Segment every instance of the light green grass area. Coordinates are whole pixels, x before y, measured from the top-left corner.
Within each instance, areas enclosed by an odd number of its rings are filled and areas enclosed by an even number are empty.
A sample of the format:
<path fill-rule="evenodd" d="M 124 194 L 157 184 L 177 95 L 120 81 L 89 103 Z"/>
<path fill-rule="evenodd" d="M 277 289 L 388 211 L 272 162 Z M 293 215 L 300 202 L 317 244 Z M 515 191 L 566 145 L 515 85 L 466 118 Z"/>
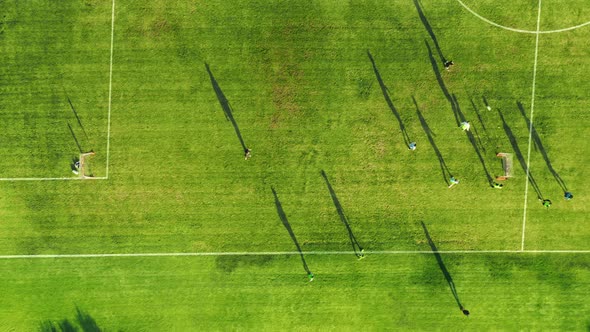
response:
<path fill-rule="evenodd" d="M 351 251 L 351 244 L 321 170 L 325 172 L 358 243 L 367 250 L 431 250 L 420 223 L 424 222 L 439 250 L 520 250 L 526 177 L 515 153 L 512 177 L 501 190 L 490 188 L 482 163 L 492 179 L 504 172 L 497 152 L 514 153 L 514 143 L 528 162 L 529 129 L 519 107 L 530 117 L 536 35 L 511 32 L 486 24 L 453 0 L 421 2 L 421 10 L 445 58 L 456 62 L 450 71 L 445 71 L 437 48 L 412 1 L 187 1 L 117 2 L 115 23 L 109 180 L 0 182 L 0 255 L 42 254 L 293 251 L 297 249 L 280 219 L 270 187 L 275 189 L 286 217 L 303 251 Z M 102 258 L 0 260 L 4 273 L 0 288 L 10 310 L 0 313 L 0 329 L 33 330 L 43 321 L 75 320 L 77 306 L 107 330 L 357 330 L 542 329 L 581 330 L 588 327 L 589 254 L 442 254 L 461 300 L 473 315 L 463 318 L 433 255 L 370 255 L 358 262 L 353 255 L 305 256 L 317 280 L 309 284 L 297 256 Z M 105 176 L 112 2 L 87 0 L 56 4 L 49 1 L 1 2 L 0 53 L 5 60 L 0 67 L 0 177 L 71 177 L 70 161 L 79 153 L 68 123 L 83 149 L 97 152 L 89 164 L 95 176 Z M 544 147 L 531 146 L 530 170 L 543 197 L 554 201 L 549 209 L 543 208 L 532 185 L 528 187 L 525 250 L 590 250 L 589 198 L 588 89 L 590 26 L 568 32 L 539 35 L 533 123 Z M 538 5 L 529 1 L 462 1 L 497 24 L 535 31 Z M 542 3 L 541 30 L 566 28 L 590 20 L 590 13 L 583 1 L 569 0 L 562 3 Z M 456 100 L 459 109 L 470 122 L 481 161 L 468 137 L 459 127 L 445 93 Z M 449 190 L 438 158 L 419 119 L 418 110 L 430 129 L 431 137 L 450 171 L 461 183 Z M 388 98 L 418 149 L 409 152 Z M 231 107 L 233 120 L 253 157 L 247 161 L 232 122 L 223 113 Z M 576 198 L 566 202 L 547 160 Z M 89 137 L 84 134 L 68 102 L 69 97 Z M 486 110 L 484 96 L 493 109 Z"/>
<path fill-rule="evenodd" d="M 588 308 L 582 306 L 590 289 L 588 257 L 568 255 L 441 255 L 452 276 L 460 302 L 472 312 L 468 318 L 462 315 L 432 255 L 422 255 L 374 255 L 358 262 L 354 256 L 307 256 L 308 265 L 315 267 L 316 279 L 310 283 L 302 273 L 299 258 L 295 256 L 218 257 L 27 260 L 2 261 L 3 272 L 1 279 L 7 309 L 0 314 L 1 328 L 7 330 L 16 326 L 20 330 L 30 330 L 46 319 L 56 322 L 66 319 L 75 322 L 76 307 L 90 315 L 98 326 L 106 330 L 279 330 L 447 330 L 451 329 L 472 330 L 584 330 L 588 323 Z"/>

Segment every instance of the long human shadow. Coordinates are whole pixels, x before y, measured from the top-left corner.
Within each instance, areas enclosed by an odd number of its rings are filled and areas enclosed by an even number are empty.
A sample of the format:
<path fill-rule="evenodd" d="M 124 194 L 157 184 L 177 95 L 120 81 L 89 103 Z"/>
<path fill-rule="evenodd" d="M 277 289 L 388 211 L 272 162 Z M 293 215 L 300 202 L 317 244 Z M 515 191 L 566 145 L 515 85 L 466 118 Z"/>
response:
<path fill-rule="evenodd" d="M 406 146 L 410 146 L 409 145 L 411 141 L 408 134 L 404 124 L 399 113 L 395 107 L 389 96 L 389 91 L 384 83 L 378 70 L 375 63 L 374 59 L 369 51 L 366 52 L 371 62 L 377 79 L 382 91 L 385 100 L 390 109 L 397 120 L 404 139 Z"/>
<path fill-rule="evenodd" d="M 543 196 L 533 176 L 531 171 L 529 170 L 523 155 L 519 147 L 515 137 L 510 127 L 506 122 L 501 111 L 499 109 L 497 110 L 503 124 L 503 128 L 510 142 L 518 160 L 525 174 L 528 174 L 528 178 L 537 195 L 537 199 L 544 200 Z"/>
<path fill-rule="evenodd" d="M 347 218 L 339 201 L 334 190 L 331 185 L 324 170 L 321 170 L 321 174 L 323 177 L 329 190 L 330 194 L 339 216 L 342 222 L 345 226 L 348 232 L 349 238 L 354 252 L 357 257 L 362 257 L 363 253 L 363 249 L 357 240 L 352 231 Z M 356 251 L 358 247 L 358 252 Z"/>
<path fill-rule="evenodd" d="M 441 60 L 441 63 L 445 64 L 446 60 L 441 50 L 440 46 L 431 26 L 428 21 L 420 5 L 418 0 L 414 0 L 414 3 L 417 10 L 419 16 L 424 26 L 431 38 L 433 42 Z"/>
<path fill-rule="evenodd" d="M 475 137 L 481 150 L 485 153 L 486 151 L 485 147 L 481 140 L 481 139 L 477 128 L 478 127 L 472 124 L 471 125 L 470 131 L 472 129 Z M 452 94 L 454 102 L 456 106 L 457 112 L 461 121 L 466 121 L 464 115 L 461 110 L 460 106 L 455 95 L 453 94 Z M 479 121 L 479 123 L 481 123 L 485 131 L 485 126 L 481 118 L 481 116 L 477 107 L 473 101 L 474 100 L 470 97 L 469 96 L 471 104 L 474 109 Z"/>
<path fill-rule="evenodd" d="M 564 193 L 568 191 L 567 187 L 565 183 L 558 173 L 554 168 L 548 156 L 540 138 L 535 127 L 531 124 L 530 120 L 527 116 L 524 107 L 520 101 L 517 101 L 517 105 L 519 110 L 525 121 L 530 132 L 532 128 L 531 134 L 534 141 L 535 145 L 542 155 L 550 172 L 551 172 L 556 181 L 562 189 Z"/>
<path fill-rule="evenodd" d="M 88 139 L 88 135 L 87 134 L 80 118 L 70 98 L 66 94 L 66 97 L 72 111 L 76 118 L 78 123 L 82 130 L 86 138 Z"/>
<path fill-rule="evenodd" d="M 433 55 L 432 50 L 428 42 L 425 40 L 426 47 L 427 47 L 431 64 L 438 83 L 443 93 L 450 104 L 453 112 L 454 117 L 456 121 L 456 125 L 459 126 L 460 122 L 457 113 L 453 99 L 445 84 L 436 61 Z"/>
<path fill-rule="evenodd" d="M 487 167 L 484 159 L 482 155 L 475 137 L 471 131 L 472 130 L 466 130 L 465 132 L 469 140 L 477 155 L 485 173 L 489 186 L 493 186 L 493 179 Z M 462 123 L 467 121 L 460 107 L 457 98 L 453 93 L 453 101 L 455 105 L 454 109 L 455 109 L 459 118 Z M 472 129 L 476 130 L 474 125 L 470 125 Z M 478 142 L 481 144 L 481 141 Z M 479 139 L 479 134 L 478 137 Z"/>
<path fill-rule="evenodd" d="M 460 301 L 454 282 L 444 263 L 440 254 L 435 244 L 430 236 L 426 226 L 423 221 L 421 223 L 423 229 L 429 245 L 445 278 L 458 305 L 460 310 L 464 311 L 464 308 Z"/>
<path fill-rule="evenodd" d="M 82 148 L 71 126 L 68 121 L 68 123 L 67 124 L 73 138 L 77 146 L 80 153 L 82 154 L 83 152 Z"/>
<path fill-rule="evenodd" d="M 278 196 L 274 188 L 270 187 L 274 196 L 277 212 L 284 226 L 287 230 L 293 241 L 300 255 L 304 268 L 308 275 L 312 274 L 311 273 L 305 260 L 302 250 L 292 229 L 289 223 L 286 215 L 279 200 Z"/>
<path fill-rule="evenodd" d="M 484 121 L 482 119 L 479 109 L 476 105 L 472 98 L 470 96 L 470 101 L 474 110 L 475 110 L 477 116 L 480 123 L 481 124 L 484 131 L 484 132 L 488 132 L 487 131 Z"/>
<path fill-rule="evenodd" d="M 233 126 L 244 151 L 248 149 L 243 139 L 238 125 L 233 116 L 232 109 L 228 100 L 219 86 L 212 73 L 208 64 L 205 62 L 205 66 L 210 78 L 212 85 L 225 116 L 227 120 L 231 122 Z"/>
<path fill-rule="evenodd" d="M 422 114 L 417 103 L 414 96 L 411 97 L 415 105 L 417 114 L 419 118 L 422 127 L 427 136 L 430 143 L 437 156 L 441 170 L 443 178 L 446 184 L 449 185 L 449 179 L 453 176 L 448 167 L 444 159 L 433 138 L 433 134 Z"/>
<path fill-rule="evenodd" d="M 483 100 L 484 104 L 488 110 L 489 109 L 490 109 L 491 106 L 488 102 L 485 96 L 482 96 L 482 100 Z"/>

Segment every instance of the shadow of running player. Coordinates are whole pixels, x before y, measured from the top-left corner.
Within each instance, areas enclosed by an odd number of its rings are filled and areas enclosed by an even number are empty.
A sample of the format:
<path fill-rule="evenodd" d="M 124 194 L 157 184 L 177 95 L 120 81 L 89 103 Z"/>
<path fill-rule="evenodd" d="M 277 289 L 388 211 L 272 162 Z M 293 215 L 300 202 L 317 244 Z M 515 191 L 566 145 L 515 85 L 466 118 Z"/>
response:
<path fill-rule="evenodd" d="M 232 109 L 228 100 L 221 89 L 211 71 L 209 65 L 205 62 L 205 66 L 210 78 L 212 85 L 225 116 L 227 120 L 231 122 L 233 126 L 237 136 L 242 146 L 243 152 L 244 150 L 245 159 L 249 159 L 251 155 L 251 151 L 246 145 L 242 137 L 240 130 L 236 121 L 233 116 Z"/>
<path fill-rule="evenodd" d="M 541 201 L 545 201 L 543 196 L 538 185 L 535 180 L 529 168 L 519 147 L 515 137 L 510 127 L 506 122 L 504 117 L 501 111 L 498 108 L 497 111 L 501 119 L 503 126 L 503 128 L 513 148 L 515 154 L 524 172 L 528 175 L 528 179 L 535 191 L 537 195 L 537 198 Z"/>
<path fill-rule="evenodd" d="M 324 179 L 329 190 L 330 194 L 339 216 L 342 222 L 346 227 L 353 250 L 357 258 L 361 259 L 365 257 L 364 250 L 359 243 L 354 235 L 350 226 L 348 220 L 338 199 L 335 192 L 332 187 L 330 183 L 324 170 L 321 170 L 321 174 Z"/>
<path fill-rule="evenodd" d="M 534 125 L 530 121 L 526 114 L 524 107 L 520 101 L 517 101 L 517 105 L 520 112 L 523 117 L 532 136 L 535 146 L 541 154 L 549 170 L 558 184 L 560 186 L 564 193 L 568 193 L 568 188 L 563 180 L 554 168 L 548 156 L 544 146 L 542 142 Z"/>
<path fill-rule="evenodd" d="M 444 276 L 448 284 L 460 310 L 461 310 L 464 315 L 469 316 L 470 312 L 466 309 L 465 309 L 460 300 L 453 280 L 443 261 L 441 256 L 436 246 L 432 240 L 426 227 L 422 221 L 421 223 L 423 229 L 429 245 L 436 259 L 440 269 Z"/>
<path fill-rule="evenodd" d="M 418 0 L 414 0 L 414 4 L 418 13 L 419 16 L 424 26 L 431 38 L 434 44 L 441 61 L 443 64 L 447 63 L 447 59 L 445 58 L 443 54 L 437 38 L 433 31 L 432 27 L 429 23 L 428 19 L 426 17 Z"/>
<path fill-rule="evenodd" d="M 405 145 L 411 149 L 411 140 L 407 132 L 406 128 L 400 115 L 390 98 L 389 94 L 389 90 L 384 83 L 380 74 L 377 68 L 374 60 L 369 50 L 367 54 L 371 62 L 378 82 L 382 91 L 382 93 L 386 102 L 393 114 L 396 118 L 398 122 L 404 141 Z"/>
<path fill-rule="evenodd" d="M 428 140 L 434 151 L 438 159 L 442 174 L 444 180 L 447 185 L 449 185 L 449 179 L 454 177 L 450 171 L 439 149 L 434 140 L 433 135 L 434 135 L 427 123 L 420 110 L 416 100 L 414 96 L 411 97 L 415 105 L 417 114 L 419 118 L 422 127 L 427 136 Z"/>
<path fill-rule="evenodd" d="M 274 197 L 276 209 L 279 216 L 284 226 L 288 232 L 298 251 L 303 264 L 303 266 L 306 272 L 310 282 L 313 281 L 314 277 L 313 273 L 309 269 L 304 256 L 302 250 L 292 229 L 289 223 L 286 215 L 279 200 L 278 196 L 274 188 L 272 186 L 271 189 Z"/>
<path fill-rule="evenodd" d="M 477 142 L 476 138 L 470 130 L 466 130 L 465 132 L 469 140 L 477 155 L 485 173 L 488 184 L 492 187 L 494 186 L 494 182 L 492 177 L 487 167 Z M 452 93 L 452 99 L 454 104 L 453 108 L 455 111 L 459 120 L 463 123 L 467 122 L 467 121 L 460 107 L 456 96 Z M 477 135 L 477 139 L 482 147 L 483 149 L 483 145 L 479 139 L 479 134 L 477 134 L 477 130 L 475 126 L 471 124 L 470 128 L 474 128 L 473 129 Z"/>

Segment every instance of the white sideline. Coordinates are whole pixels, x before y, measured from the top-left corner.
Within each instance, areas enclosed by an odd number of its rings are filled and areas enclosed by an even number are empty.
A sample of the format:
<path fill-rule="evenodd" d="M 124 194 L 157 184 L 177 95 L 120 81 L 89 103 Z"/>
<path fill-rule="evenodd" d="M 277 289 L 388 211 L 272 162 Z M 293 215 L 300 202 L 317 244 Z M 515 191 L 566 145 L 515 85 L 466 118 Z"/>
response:
<path fill-rule="evenodd" d="M 534 57 L 533 78 L 532 86 L 531 103 L 531 109 L 529 119 L 529 133 L 528 146 L 526 175 L 525 186 L 524 201 L 523 216 L 522 231 L 521 250 L 524 250 L 525 241 L 526 219 L 527 210 L 528 192 L 529 183 L 530 167 L 530 159 L 531 153 L 533 125 L 535 93 L 536 77 L 538 57 L 539 33 L 536 34 L 535 53 Z M 540 28 L 541 8 L 542 0 L 539 0 L 538 8 L 537 27 L 537 32 L 540 32 Z"/>
<path fill-rule="evenodd" d="M 56 259 L 61 258 L 96 258 L 119 257 L 170 257 L 203 256 L 267 256 L 290 255 L 300 255 L 298 251 L 282 251 L 269 252 L 195 252 L 173 253 L 141 253 L 97 254 L 50 254 L 28 255 L 0 255 L 0 259 L 29 259 L 52 258 Z M 427 250 L 403 251 L 389 251 L 365 251 L 365 255 L 383 255 L 426 254 L 528 254 L 551 254 L 555 253 L 568 254 L 574 253 L 581 254 L 590 254 L 590 250 L 492 250 L 453 250 L 433 251 Z M 310 251 L 301 253 L 304 255 L 355 255 L 355 251 Z"/>
<path fill-rule="evenodd" d="M 520 33 L 539 34 L 544 34 L 557 33 L 574 30 L 585 26 L 590 25 L 590 21 L 571 27 L 553 30 L 548 30 L 544 31 L 536 30 L 538 31 L 519 29 L 505 26 L 492 21 L 480 15 L 462 2 L 461 0 L 457 0 L 465 9 L 478 18 L 483 21 L 491 25 L 507 30 Z"/>
<path fill-rule="evenodd" d="M 109 176 L 109 169 L 110 147 L 110 139 L 111 117 L 112 93 L 112 75 L 113 61 L 114 39 L 115 12 L 115 0 L 112 0 L 112 9 L 111 40 L 110 59 L 109 76 L 109 83 L 108 106 L 107 134 L 106 160 L 106 180 Z"/>

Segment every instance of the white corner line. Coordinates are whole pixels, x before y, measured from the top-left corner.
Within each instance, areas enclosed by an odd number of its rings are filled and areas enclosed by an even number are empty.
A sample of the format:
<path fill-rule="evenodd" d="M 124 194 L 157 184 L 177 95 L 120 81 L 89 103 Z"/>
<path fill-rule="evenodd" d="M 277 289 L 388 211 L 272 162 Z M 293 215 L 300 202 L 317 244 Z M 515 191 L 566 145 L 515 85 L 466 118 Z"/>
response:
<path fill-rule="evenodd" d="M 108 180 L 109 174 L 110 147 L 110 141 L 111 119 L 112 97 L 112 76 L 113 62 L 114 40 L 115 12 L 115 0 L 112 1 L 111 32 L 110 64 L 109 67 L 109 82 L 108 105 L 107 133 L 106 159 L 106 165 L 105 176 Z"/>
<path fill-rule="evenodd" d="M 537 34 L 544 34 L 557 33 L 564 32 L 580 28 L 585 26 L 590 25 L 590 21 L 577 25 L 565 28 L 553 30 L 548 30 L 544 31 L 538 30 L 535 31 L 531 30 L 527 30 L 514 28 L 502 25 L 492 21 L 480 15 L 465 4 L 461 0 L 457 0 L 457 2 L 473 15 L 483 21 L 491 25 L 507 30 L 520 33 Z"/>
<path fill-rule="evenodd" d="M 524 250 L 525 242 L 526 220 L 527 212 L 528 190 L 529 185 L 530 165 L 530 161 L 532 142 L 532 135 L 534 116 L 535 89 L 536 83 L 536 77 L 538 57 L 539 33 L 536 34 L 535 51 L 534 57 L 533 76 L 532 86 L 531 101 L 531 109 L 529 119 L 529 129 L 528 150 L 527 155 L 525 188 L 522 229 L 521 250 Z M 538 7 L 537 28 L 537 32 L 540 31 L 540 27 L 541 11 L 542 0 L 539 0 Z"/>
<path fill-rule="evenodd" d="M 126 253 L 94 254 L 54 254 L 10 255 L 0 255 L 0 259 L 52 259 L 75 258 L 98 258 L 121 257 L 179 257 L 202 256 L 262 256 L 309 255 L 348 255 L 353 256 L 357 254 L 353 251 L 310 251 L 306 252 L 290 251 L 275 251 L 253 252 L 241 251 L 243 252 L 196 252 L 142 253 Z M 411 255 L 434 254 L 573 254 L 590 254 L 590 250 L 492 250 L 451 250 L 445 251 L 417 250 L 413 250 L 386 251 L 365 251 L 365 255 Z"/>

